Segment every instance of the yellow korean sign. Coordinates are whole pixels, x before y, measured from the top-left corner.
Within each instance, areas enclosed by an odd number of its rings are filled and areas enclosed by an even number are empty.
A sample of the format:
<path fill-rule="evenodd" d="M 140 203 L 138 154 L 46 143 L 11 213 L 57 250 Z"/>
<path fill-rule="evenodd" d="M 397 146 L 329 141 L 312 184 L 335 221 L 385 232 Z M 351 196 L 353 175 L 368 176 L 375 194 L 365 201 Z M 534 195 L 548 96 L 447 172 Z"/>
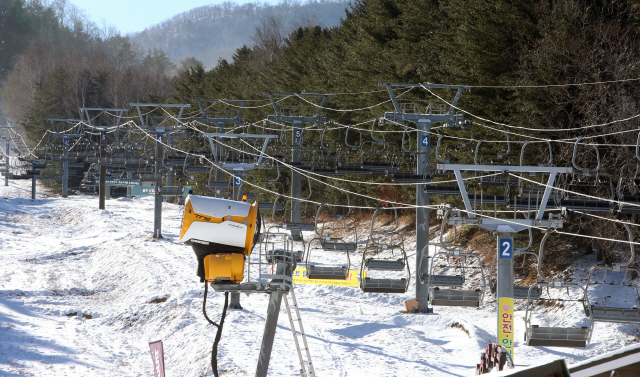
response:
<path fill-rule="evenodd" d="M 360 286 L 359 280 L 360 270 L 350 270 L 346 280 L 309 279 L 307 276 L 307 272 L 306 268 L 302 267 L 297 267 L 292 276 L 294 283 L 306 284 L 327 285 L 339 286 L 358 287 Z M 366 277 L 366 270 L 363 275 Z"/>
<path fill-rule="evenodd" d="M 510 354 L 513 361 L 514 349 L 514 331 L 513 316 L 514 298 L 500 298 L 498 304 L 498 344 L 504 346 Z"/>

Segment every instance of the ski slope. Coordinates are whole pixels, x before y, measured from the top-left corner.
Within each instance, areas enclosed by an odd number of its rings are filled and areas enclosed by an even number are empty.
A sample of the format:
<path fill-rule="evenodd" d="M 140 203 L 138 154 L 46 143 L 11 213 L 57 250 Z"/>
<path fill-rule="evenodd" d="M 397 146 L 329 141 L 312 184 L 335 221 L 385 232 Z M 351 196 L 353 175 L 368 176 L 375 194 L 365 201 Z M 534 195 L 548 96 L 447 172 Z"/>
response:
<path fill-rule="evenodd" d="M 30 200 L 30 181 L 10 181 L 10 187 L 0 186 L 0 364 L 1 376 L 153 376 L 148 342 L 159 340 L 164 342 L 167 376 L 211 376 L 210 353 L 216 330 L 202 316 L 203 286 L 195 275 L 196 261 L 191 248 L 177 241 L 183 208 L 166 202 L 163 207 L 163 240 L 153 240 L 153 197 L 107 200 L 107 210 L 98 210 L 98 197 L 76 196 L 65 199 L 40 193 L 36 201 Z M 437 307 L 434 314 L 401 314 L 402 302 L 414 296 L 413 287 L 406 295 L 364 294 L 357 288 L 298 284 L 296 293 L 317 376 L 473 376 L 484 346 L 495 341 L 496 324 L 495 299 L 488 293 L 484 306 L 478 309 Z M 221 376 L 254 376 L 268 302 L 267 295 L 241 296 L 242 310 L 228 310 L 218 354 Z M 532 365 L 563 357 L 570 364 L 638 342 L 639 326 L 597 323 L 591 343 L 586 349 L 529 347 L 524 344 L 524 301 L 519 303 L 515 313 L 516 335 L 515 364 Z M 270 364 L 270 376 L 297 376 L 299 367 L 289 324 L 283 307 Z M 567 326 L 586 322 L 580 304 L 551 307 L 537 313 L 536 322 Z M 214 322 L 219 319 L 225 297 L 210 290 L 207 311 Z M 595 263 L 595 254 L 592 261 L 583 259 L 571 266 L 578 282 L 583 282 L 590 265 Z M 339 263 L 344 254 L 314 250 L 314 257 Z M 415 237 L 412 233 L 407 244 L 410 264 L 415 270 Z M 352 269 L 359 269 L 361 254 L 352 255 Z M 612 294 L 605 286 L 599 293 L 605 297 Z M 623 300 L 632 300 L 627 296 L 613 296 Z M 363 232 L 369 224 L 361 222 Z"/>

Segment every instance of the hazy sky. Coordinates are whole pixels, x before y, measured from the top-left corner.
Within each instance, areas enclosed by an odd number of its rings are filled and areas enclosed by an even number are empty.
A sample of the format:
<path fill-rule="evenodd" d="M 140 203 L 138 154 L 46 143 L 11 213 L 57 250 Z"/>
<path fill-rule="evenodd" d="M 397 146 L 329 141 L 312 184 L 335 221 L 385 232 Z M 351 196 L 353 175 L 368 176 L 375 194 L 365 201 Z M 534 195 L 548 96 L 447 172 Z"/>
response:
<path fill-rule="evenodd" d="M 86 13 L 92 21 L 101 26 L 105 21 L 107 25 L 113 25 L 117 27 L 122 34 L 126 34 L 143 30 L 148 27 L 161 22 L 175 15 L 203 5 L 224 3 L 224 0 L 182 0 L 184 1 L 169 0 L 68 0 L 68 2 L 75 5 Z M 232 2 L 242 4 L 252 1 L 246 0 L 236 0 Z M 262 2 L 266 2 L 273 3 L 278 1 L 263 1 Z"/>

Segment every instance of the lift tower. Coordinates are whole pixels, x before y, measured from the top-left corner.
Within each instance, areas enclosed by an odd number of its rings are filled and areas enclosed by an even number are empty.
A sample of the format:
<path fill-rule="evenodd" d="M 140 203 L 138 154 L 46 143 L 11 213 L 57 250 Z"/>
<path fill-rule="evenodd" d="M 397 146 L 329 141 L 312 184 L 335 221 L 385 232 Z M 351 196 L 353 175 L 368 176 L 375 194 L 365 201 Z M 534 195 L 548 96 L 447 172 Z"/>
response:
<path fill-rule="evenodd" d="M 425 176 L 424 183 L 428 183 L 431 179 L 430 171 L 431 133 L 432 124 L 439 123 L 446 127 L 466 127 L 469 123 L 465 121 L 463 115 L 454 113 L 455 107 L 464 89 L 471 89 L 467 86 L 458 86 L 431 84 L 382 83 L 378 85 L 386 87 L 394 107 L 394 112 L 385 112 L 385 119 L 404 125 L 405 122 L 411 122 L 416 124 L 418 129 L 416 175 Z M 418 184 L 416 190 L 416 234 L 417 238 L 416 245 L 417 254 L 416 259 L 416 297 L 419 301 L 419 312 L 428 313 L 432 311 L 428 306 L 428 293 L 424 278 L 428 273 L 429 213 L 429 196 L 425 191 L 425 184 Z M 424 114 L 407 112 L 401 107 L 392 87 L 419 87 L 433 89 L 456 89 L 457 93 L 448 111 L 430 111 Z"/>
<path fill-rule="evenodd" d="M 322 110 L 325 105 L 327 100 L 333 96 L 329 94 L 315 94 L 305 93 L 301 94 L 293 93 L 276 93 L 266 92 L 264 94 L 269 96 L 275 113 L 274 115 L 268 115 L 268 120 L 282 125 L 286 122 L 292 124 L 292 164 L 302 163 L 302 142 L 305 125 L 310 123 L 316 126 L 320 126 L 328 122 L 327 117 L 321 117 Z M 287 115 L 279 105 L 273 96 L 295 96 L 300 98 L 309 97 L 322 98 L 322 101 L 316 112 L 312 107 L 314 113 L 310 112 L 306 115 L 303 110 L 296 113 L 292 110 Z M 291 183 L 291 197 L 296 198 L 302 198 L 301 175 L 297 172 L 292 170 Z M 293 200 L 291 206 L 291 224 L 297 224 L 301 223 L 301 201 L 297 200 Z M 291 230 L 294 240 L 299 240 L 301 236 L 299 228 L 292 228 Z"/>
<path fill-rule="evenodd" d="M 154 225 L 153 238 L 159 239 L 162 238 L 161 228 L 162 214 L 162 201 L 163 199 L 161 190 L 162 184 L 161 168 L 163 155 L 162 152 L 163 145 L 165 142 L 164 138 L 166 133 L 178 129 L 180 120 L 184 109 L 192 106 L 188 104 L 164 104 L 142 103 L 130 103 L 130 107 L 136 107 L 142 127 L 145 131 L 155 134 L 155 167 L 154 171 L 155 177 Z M 179 108 L 179 114 L 175 117 L 175 121 L 172 127 L 153 127 L 147 124 L 142 112 L 141 107 L 168 108 Z"/>

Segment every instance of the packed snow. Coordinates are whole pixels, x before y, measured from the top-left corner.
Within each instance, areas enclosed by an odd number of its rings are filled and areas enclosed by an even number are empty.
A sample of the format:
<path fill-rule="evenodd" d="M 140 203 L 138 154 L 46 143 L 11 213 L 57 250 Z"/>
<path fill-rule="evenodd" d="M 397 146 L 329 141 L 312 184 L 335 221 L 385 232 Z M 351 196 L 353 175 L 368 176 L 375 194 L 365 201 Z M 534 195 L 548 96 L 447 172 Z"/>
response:
<path fill-rule="evenodd" d="M 30 200 L 30 181 L 10 181 L 9 186 L 0 187 L 0 376 L 153 376 L 152 363 L 148 343 L 163 340 L 167 376 L 211 376 L 210 353 L 216 329 L 203 319 L 202 308 L 204 286 L 195 274 L 196 260 L 191 248 L 180 243 L 178 238 L 182 215 L 182 206 L 165 203 L 163 207 L 163 239 L 153 240 L 153 197 L 108 200 L 106 210 L 98 210 L 98 197 L 85 196 L 60 197 L 47 193 L 39 185 L 37 200 Z M 488 293 L 480 309 L 436 307 L 433 314 L 403 314 L 403 302 L 414 297 L 414 280 L 411 289 L 402 295 L 362 293 L 359 288 L 297 284 L 295 290 L 317 376 L 472 376 L 485 346 L 496 341 L 496 299 Z M 221 376 L 254 376 L 268 302 L 267 294 L 241 296 L 242 310 L 228 310 L 218 354 Z M 532 365 L 560 358 L 571 364 L 635 343 L 640 332 L 638 326 L 597 323 L 590 345 L 584 349 L 545 347 L 529 347 L 524 344 L 524 302 L 517 299 L 515 364 Z M 297 376 L 300 369 L 288 320 L 282 307 L 269 370 L 269 376 Z M 568 326 L 587 322 L 581 304 L 568 302 L 564 305 L 538 309 L 532 322 Z M 207 312 L 215 322 L 220 318 L 224 295 L 210 291 Z M 589 267 L 596 263 L 594 259 L 582 259 L 572 265 L 576 279 L 583 282 Z M 313 250 L 316 260 L 338 263 L 344 254 Z M 415 267 L 415 234 L 409 233 L 406 244 L 413 275 Z M 351 256 L 352 269 L 359 269 L 361 250 Z M 599 287 L 603 300 L 612 294 L 606 287 Z M 634 297 L 624 295 L 624 300 L 633 301 Z"/>

